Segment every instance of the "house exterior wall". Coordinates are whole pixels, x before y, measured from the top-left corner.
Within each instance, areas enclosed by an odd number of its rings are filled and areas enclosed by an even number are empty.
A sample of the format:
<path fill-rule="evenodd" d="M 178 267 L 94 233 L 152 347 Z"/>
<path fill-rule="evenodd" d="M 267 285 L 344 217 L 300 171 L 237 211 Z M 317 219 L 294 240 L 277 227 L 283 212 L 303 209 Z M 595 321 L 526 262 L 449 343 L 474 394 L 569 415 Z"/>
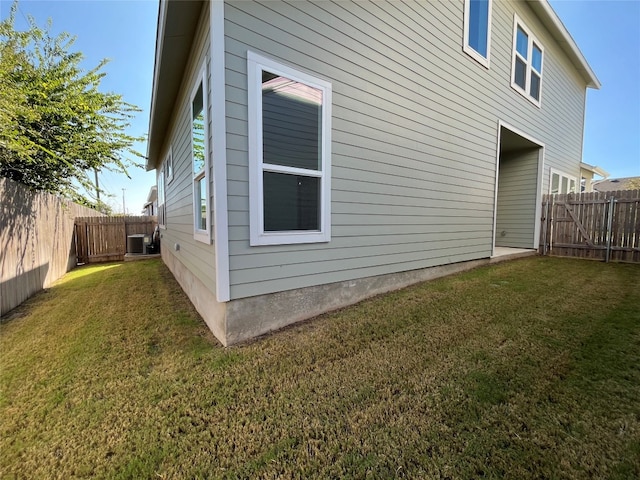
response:
<path fill-rule="evenodd" d="M 540 147 L 524 151 L 518 151 L 501 155 L 499 163 L 498 186 L 498 191 L 496 213 L 496 231 L 495 246 L 523 248 L 534 248 L 534 236 L 536 221 L 535 213 L 538 199 L 537 192 L 537 182 Z"/>
<path fill-rule="evenodd" d="M 162 151 L 162 161 L 166 158 L 167 153 L 171 151 L 174 171 L 172 181 L 165 180 L 165 203 L 166 215 L 165 226 L 161 230 L 161 246 L 163 259 L 214 333 L 220 338 L 224 337 L 224 307 L 216 301 L 216 267 L 213 235 L 209 244 L 194 239 L 194 215 L 191 132 L 191 93 L 199 80 L 202 66 L 206 65 L 206 85 L 207 97 L 211 99 L 209 3 L 205 1 L 194 39 L 190 57 L 184 75 Z M 212 129 L 211 124 L 211 102 L 208 102 L 208 141 L 211 146 Z M 210 209 L 209 220 L 212 232 L 214 219 Z M 214 203 L 211 197 L 212 189 L 209 187 L 210 207 Z M 209 180 L 213 177 L 209 163 Z"/>
<path fill-rule="evenodd" d="M 586 84 L 526 3 L 493 2 L 490 69 L 486 69 L 462 51 L 464 2 L 272 2 L 230 2 L 224 4 L 226 106 L 229 225 L 229 272 L 231 300 L 490 257 L 492 253 L 498 122 L 503 121 L 544 142 L 545 148 L 543 190 L 548 189 L 549 166 L 579 176 Z M 330 82 L 333 88 L 332 117 L 332 237 L 329 243 L 250 247 L 249 242 L 249 184 L 247 74 L 248 49 Z M 516 13 L 543 45 L 544 56 L 541 105 L 540 109 L 510 87 L 514 20 Z"/>

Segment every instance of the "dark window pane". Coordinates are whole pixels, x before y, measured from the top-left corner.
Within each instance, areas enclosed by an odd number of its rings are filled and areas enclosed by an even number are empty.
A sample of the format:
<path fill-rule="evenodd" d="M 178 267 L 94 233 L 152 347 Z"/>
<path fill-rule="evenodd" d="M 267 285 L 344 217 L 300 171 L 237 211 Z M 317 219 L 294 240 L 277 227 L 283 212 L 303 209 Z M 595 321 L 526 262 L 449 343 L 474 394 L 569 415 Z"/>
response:
<path fill-rule="evenodd" d="M 534 99 L 539 100 L 540 96 L 540 77 L 536 74 L 532 72 L 531 77 L 530 94 Z"/>
<path fill-rule="evenodd" d="M 321 166 L 321 135 L 322 91 L 304 84 L 264 71 L 262 87 L 263 152 L 263 162 L 265 163 L 314 170 L 319 170 Z"/>
<path fill-rule="evenodd" d="M 197 173 L 203 170 L 205 165 L 205 117 L 203 107 L 203 95 L 202 84 L 200 84 L 192 103 L 192 144 L 193 166 L 193 172 Z"/>
<path fill-rule="evenodd" d="M 516 36 L 516 50 L 524 59 L 528 59 L 528 36 L 521 27 L 518 26 Z"/>
<path fill-rule="evenodd" d="M 514 82 L 523 89 L 525 89 L 526 81 L 526 64 L 516 57 L 515 63 Z"/>
<path fill-rule="evenodd" d="M 542 73 L 542 52 L 540 48 L 534 43 L 533 45 L 532 54 L 532 66 L 538 73 Z"/>
<path fill-rule="evenodd" d="M 470 4 L 469 19 L 469 45 L 476 51 L 484 57 L 487 58 L 488 36 L 488 30 L 489 0 L 471 0 Z"/>
<path fill-rule="evenodd" d="M 316 177 L 310 177 L 270 172 L 264 172 L 263 182 L 264 196 L 264 232 L 284 231 L 315 230 L 320 230 L 320 179 Z"/>
<path fill-rule="evenodd" d="M 555 194 L 559 193 L 560 176 L 558 174 L 554 173 L 552 174 L 551 189 L 551 194 Z"/>

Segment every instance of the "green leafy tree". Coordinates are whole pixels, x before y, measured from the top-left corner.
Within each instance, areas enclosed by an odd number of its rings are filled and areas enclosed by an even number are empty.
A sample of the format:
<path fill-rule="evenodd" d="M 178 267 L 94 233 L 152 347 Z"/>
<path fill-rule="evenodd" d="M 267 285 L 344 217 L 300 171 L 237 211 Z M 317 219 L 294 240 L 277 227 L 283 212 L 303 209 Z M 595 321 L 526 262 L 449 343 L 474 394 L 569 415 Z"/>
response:
<path fill-rule="evenodd" d="M 126 134 L 130 121 L 140 109 L 124 101 L 121 95 L 99 91 L 100 80 L 107 74 L 101 71 L 107 60 L 87 72 L 79 66 L 83 58 L 82 53 L 69 51 L 76 39 L 65 33 L 52 37 L 50 20 L 44 28 L 38 27 L 33 17 L 29 17 L 29 29 L 21 32 L 14 29 L 17 2 L 13 3 L 9 17 L 0 23 L 0 176 L 10 178 L 36 190 L 42 190 L 57 194 L 81 203 L 100 207 L 105 205 L 92 197 L 95 187 L 91 182 L 95 170 L 106 170 L 127 173 L 127 168 L 138 164 L 129 158 L 143 158 L 133 147 L 135 143 L 144 139 Z"/>

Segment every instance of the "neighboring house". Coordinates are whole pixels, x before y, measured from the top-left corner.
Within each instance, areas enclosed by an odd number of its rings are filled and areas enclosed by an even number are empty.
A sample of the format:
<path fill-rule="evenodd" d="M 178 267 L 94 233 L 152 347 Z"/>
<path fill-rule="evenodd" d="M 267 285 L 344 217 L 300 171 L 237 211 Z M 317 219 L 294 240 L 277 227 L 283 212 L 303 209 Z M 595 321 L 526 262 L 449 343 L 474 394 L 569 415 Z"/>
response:
<path fill-rule="evenodd" d="M 152 186 L 150 190 L 148 195 L 147 200 L 143 207 L 142 214 L 146 216 L 153 216 L 158 214 L 158 203 L 157 186 Z"/>
<path fill-rule="evenodd" d="M 606 192 L 624 190 L 640 190 L 640 176 L 635 177 L 630 177 L 601 180 L 593 183 L 593 190 L 599 192 Z"/>
<path fill-rule="evenodd" d="M 605 179 L 609 177 L 609 173 L 600 167 L 587 164 L 583 162 L 580 165 L 580 176 L 581 192 L 593 192 L 594 178 L 596 175 Z"/>
<path fill-rule="evenodd" d="M 161 0 L 160 5 L 148 148 L 147 169 L 157 169 L 163 259 L 217 338 L 228 345 L 391 289 L 489 262 L 497 247 L 538 248 L 542 194 L 551 191 L 552 179 L 576 190 L 580 176 L 586 89 L 601 86 L 587 62 L 546 0 L 523 2 L 460 0 L 456 1 L 330 2 L 186 2 Z"/>

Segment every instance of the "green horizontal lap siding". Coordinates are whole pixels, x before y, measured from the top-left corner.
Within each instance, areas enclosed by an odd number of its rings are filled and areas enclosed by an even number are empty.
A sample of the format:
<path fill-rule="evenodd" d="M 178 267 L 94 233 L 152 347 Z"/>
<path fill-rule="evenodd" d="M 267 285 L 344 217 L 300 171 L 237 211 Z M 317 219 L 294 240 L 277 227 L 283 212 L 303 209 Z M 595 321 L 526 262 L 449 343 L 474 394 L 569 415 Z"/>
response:
<path fill-rule="evenodd" d="M 584 84 L 525 4 L 493 3 L 491 70 L 486 70 L 462 52 L 463 2 L 231 2 L 225 4 L 225 46 L 230 275 L 232 298 L 236 298 L 488 257 L 491 253 L 498 120 L 502 120 L 546 144 L 546 166 L 573 170 L 581 155 Z M 248 148 L 246 53 L 249 49 L 332 82 L 333 93 L 332 112 L 332 241 L 326 244 L 249 247 Z M 510 87 L 513 18 L 514 8 L 545 47 L 542 108 L 536 107 Z"/>
<path fill-rule="evenodd" d="M 174 172 L 173 180 L 166 185 L 166 229 L 162 231 L 162 248 L 170 252 L 191 272 L 214 292 L 216 280 L 214 246 L 194 240 L 194 217 L 191 144 L 191 92 L 200 74 L 201 67 L 206 58 L 207 68 L 207 92 L 210 100 L 210 54 L 209 5 L 205 3 L 194 39 L 190 57 L 186 68 L 163 150 L 164 156 L 172 148 Z M 211 147 L 212 132 L 211 127 L 211 102 L 209 101 L 208 119 L 209 123 L 209 147 Z M 181 247 L 177 252 L 174 248 L 175 243 Z M 210 199 L 210 211 L 213 204 Z"/>
<path fill-rule="evenodd" d="M 538 173 L 538 165 L 539 149 L 500 155 L 496 221 L 496 246 L 523 248 L 534 248 L 535 213 L 537 200 L 535 185 Z"/>

